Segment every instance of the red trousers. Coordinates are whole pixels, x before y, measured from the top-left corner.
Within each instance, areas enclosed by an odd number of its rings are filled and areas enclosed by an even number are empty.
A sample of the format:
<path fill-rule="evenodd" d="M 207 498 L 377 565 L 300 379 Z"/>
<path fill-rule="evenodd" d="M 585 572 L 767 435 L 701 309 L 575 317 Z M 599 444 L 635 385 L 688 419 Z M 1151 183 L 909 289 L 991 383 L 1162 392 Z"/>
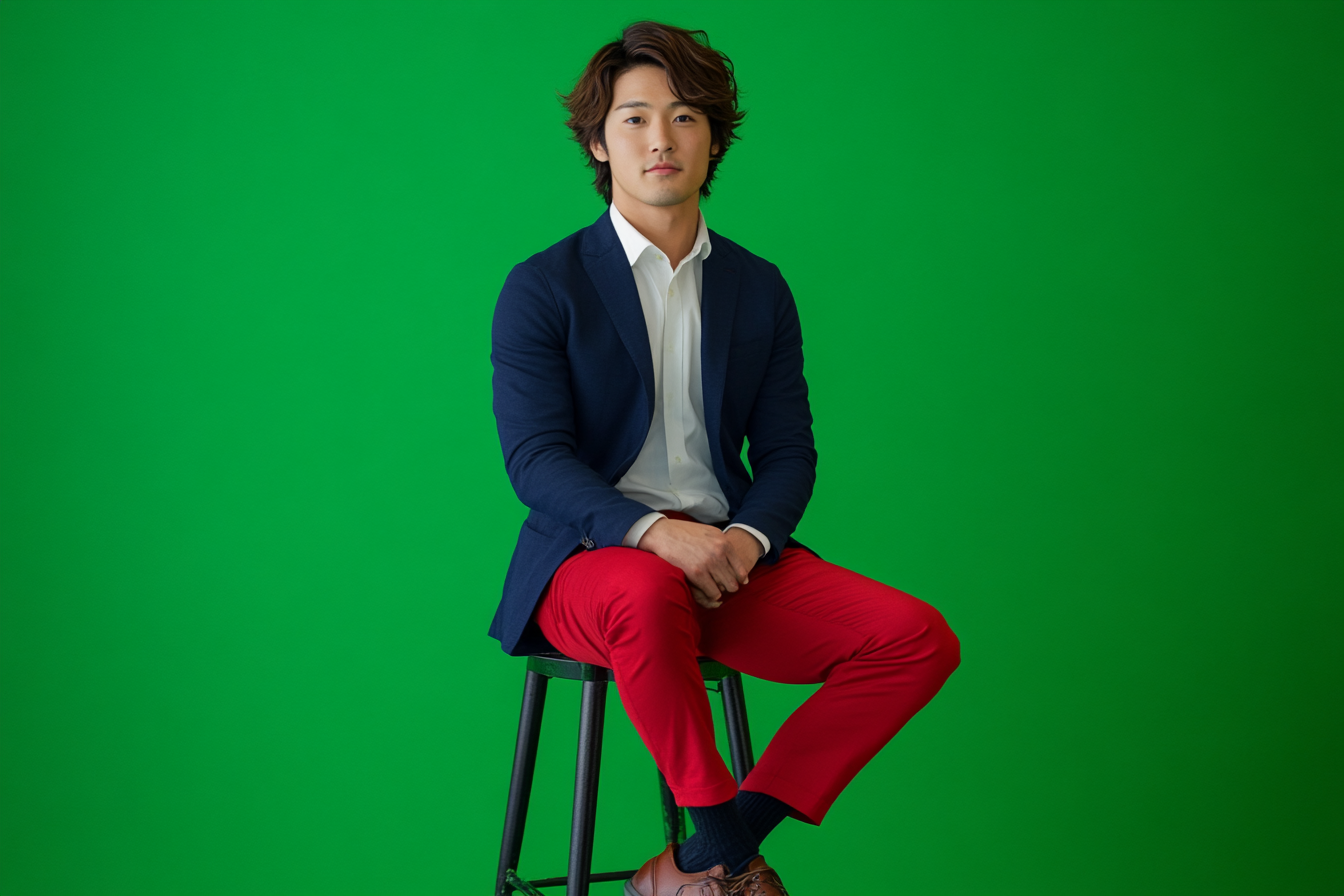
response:
<path fill-rule="evenodd" d="M 611 668 L 625 709 L 681 806 L 712 806 L 733 798 L 739 789 L 716 748 L 710 705 L 696 656 L 708 656 L 748 675 L 780 683 L 825 683 L 784 722 L 741 788 L 770 795 L 796 809 L 804 821 L 819 824 L 837 796 L 859 771 L 939 689 L 960 662 L 959 641 L 937 609 L 911 595 L 825 561 L 803 549 L 786 548 L 777 564 L 755 566 L 747 583 L 714 610 L 695 604 L 683 572 L 652 553 L 621 546 L 576 553 L 559 567 L 539 605 L 535 620 L 554 647 L 575 659 Z"/>

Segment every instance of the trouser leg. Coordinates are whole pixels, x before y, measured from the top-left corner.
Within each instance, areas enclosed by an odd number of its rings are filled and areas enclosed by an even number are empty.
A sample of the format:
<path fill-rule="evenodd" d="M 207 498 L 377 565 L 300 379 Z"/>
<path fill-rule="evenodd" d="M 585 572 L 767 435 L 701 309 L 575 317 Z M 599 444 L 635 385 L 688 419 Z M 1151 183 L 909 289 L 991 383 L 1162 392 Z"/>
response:
<path fill-rule="evenodd" d="M 698 666 L 700 627 L 686 580 L 681 571 L 649 552 L 615 547 L 576 554 L 559 567 L 538 607 L 535 618 L 546 639 L 571 658 L 612 668 L 621 702 L 681 806 L 711 806 L 734 798 L 738 788 L 715 746 L 712 712 Z"/>
<path fill-rule="evenodd" d="M 775 566 L 756 568 L 747 584 L 716 610 L 694 609 L 701 626 L 700 652 L 750 675 L 778 682 L 823 684 L 780 728 L 741 789 L 769 794 L 798 810 L 805 820 L 819 824 L 836 797 L 864 765 L 933 697 L 960 662 L 960 643 L 940 613 L 922 600 L 796 549 L 789 549 Z"/>

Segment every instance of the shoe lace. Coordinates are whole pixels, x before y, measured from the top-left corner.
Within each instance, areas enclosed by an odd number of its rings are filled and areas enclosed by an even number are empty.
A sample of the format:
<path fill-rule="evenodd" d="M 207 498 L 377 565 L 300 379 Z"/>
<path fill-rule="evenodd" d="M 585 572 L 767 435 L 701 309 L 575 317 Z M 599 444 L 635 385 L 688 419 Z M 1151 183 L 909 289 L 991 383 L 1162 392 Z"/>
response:
<path fill-rule="evenodd" d="M 709 884 L 710 892 L 715 892 L 714 884 L 718 885 L 717 890 L 725 896 L 757 896 L 766 892 L 762 884 L 772 885 L 783 896 L 789 896 L 787 891 L 778 875 L 772 868 L 767 867 L 755 871 L 749 870 L 736 875 L 724 877 L 710 876 L 696 883 L 702 885 Z"/>

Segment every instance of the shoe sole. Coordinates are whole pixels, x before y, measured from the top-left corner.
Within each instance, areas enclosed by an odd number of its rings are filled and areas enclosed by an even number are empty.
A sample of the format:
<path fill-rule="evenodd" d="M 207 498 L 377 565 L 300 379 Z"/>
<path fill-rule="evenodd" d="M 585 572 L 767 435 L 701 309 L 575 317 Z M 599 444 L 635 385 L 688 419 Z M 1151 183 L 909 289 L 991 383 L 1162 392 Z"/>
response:
<path fill-rule="evenodd" d="M 626 881 L 624 887 L 624 896 L 643 896 L 633 887 L 633 879 Z"/>

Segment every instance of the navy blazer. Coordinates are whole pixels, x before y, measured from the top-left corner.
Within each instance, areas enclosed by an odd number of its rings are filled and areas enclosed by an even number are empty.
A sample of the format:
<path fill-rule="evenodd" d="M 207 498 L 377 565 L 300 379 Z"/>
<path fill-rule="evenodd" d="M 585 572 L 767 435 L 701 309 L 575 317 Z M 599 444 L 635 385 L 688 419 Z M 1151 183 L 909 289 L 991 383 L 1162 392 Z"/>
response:
<path fill-rule="evenodd" d="M 624 496 L 615 485 L 638 457 L 653 418 L 654 380 L 649 337 L 634 275 L 607 211 L 596 222 L 515 266 L 506 279 L 495 309 L 492 331 L 493 403 L 507 473 L 517 495 L 530 510 L 520 532 L 490 632 L 512 656 L 552 649 L 531 619 L 533 610 L 556 568 L 576 550 L 619 546 L 632 524 L 655 509 Z M 783 546 L 801 546 L 791 538 L 814 488 L 816 459 L 803 363 L 801 330 L 794 299 L 778 268 L 711 230 L 712 251 L 702 263 L 701 295 L 703 408 L 713 468 L 728 503 L 730 519 L 758 529 L 770 539 L 771 550 L 760 562 L 775 563 Z M 748 441 L 749 475 L 741 457 L 744 439 Z"/>

